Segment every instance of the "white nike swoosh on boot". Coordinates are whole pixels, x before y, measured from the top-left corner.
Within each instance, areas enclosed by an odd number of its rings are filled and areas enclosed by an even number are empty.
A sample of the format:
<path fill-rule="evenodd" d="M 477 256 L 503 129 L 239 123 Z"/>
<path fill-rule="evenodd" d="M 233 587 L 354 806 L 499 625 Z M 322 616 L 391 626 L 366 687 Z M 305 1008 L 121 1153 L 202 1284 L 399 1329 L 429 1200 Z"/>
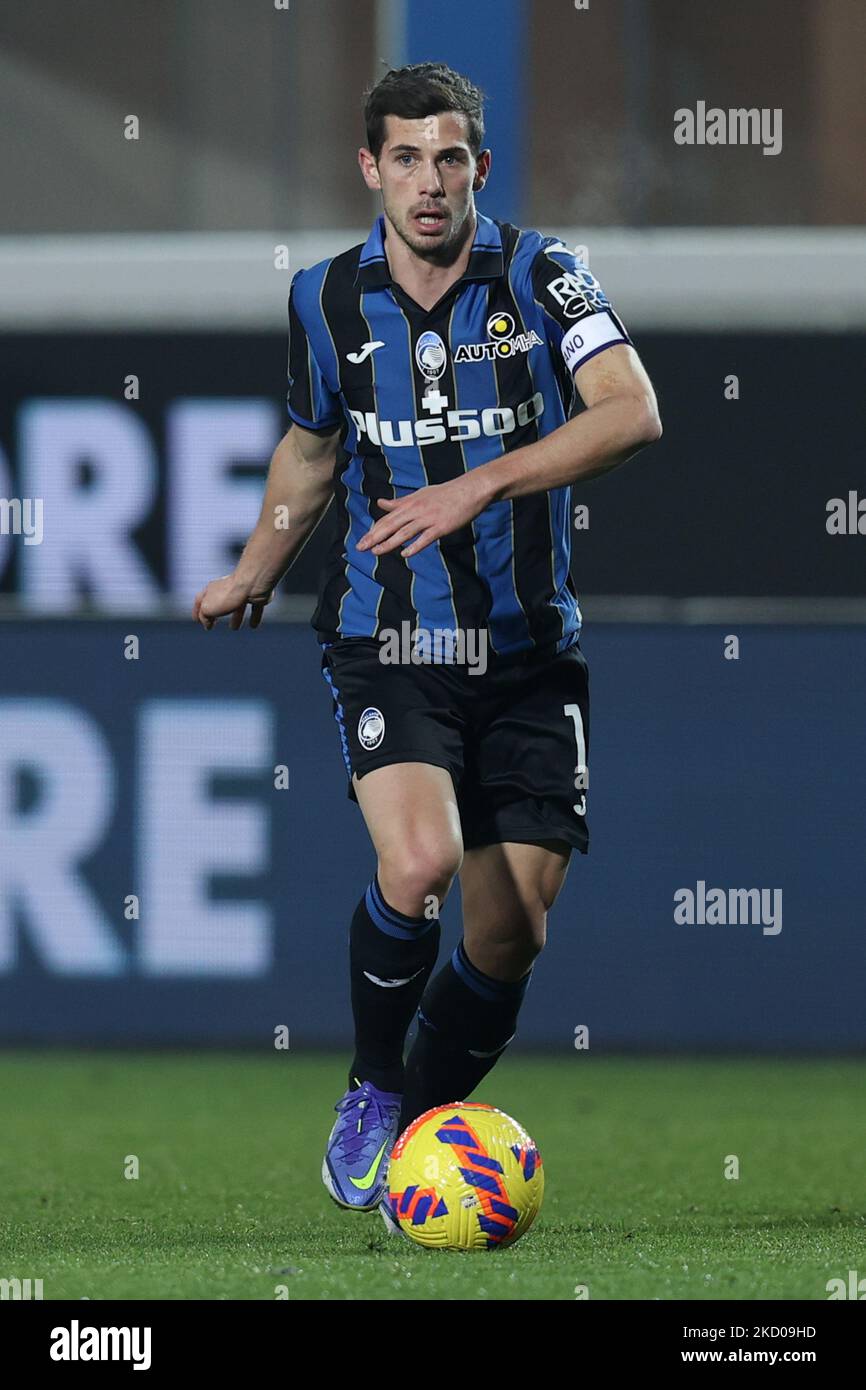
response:
<path fill-rule="evenodd" d="M 378 974 L 370 974 L 370 970 L 364 970 L 368 980 L 373 980 L 373 984 L 380 984 L 384 990 L 394 990 L 400 984 L 409 984 L 409 980 L 414 980 L 421 972 L 425 968 L 421 965 L 421 970 L 416 970 L 416 973 L 406 977 L 406 980 L 379 980 Z"/>

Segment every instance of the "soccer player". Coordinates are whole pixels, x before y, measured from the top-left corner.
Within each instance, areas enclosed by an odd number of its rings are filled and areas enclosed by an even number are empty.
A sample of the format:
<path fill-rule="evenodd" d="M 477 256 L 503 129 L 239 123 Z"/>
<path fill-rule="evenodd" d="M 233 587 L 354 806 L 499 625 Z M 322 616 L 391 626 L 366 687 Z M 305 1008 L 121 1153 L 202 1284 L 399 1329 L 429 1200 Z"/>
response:
<path fill-rule="evenodd" d="M 314 617 L 353 800 L 359 804 L 377 856 L 377 873 L 361 895 L 349 928 L 349 960 L 356 1047 L 325 1154 L 322 1180 L 335 1202 L 358 1210 L 387 1209 L 387 1168 L 396 1135 L 428 1107 L 468 1098 L 508 1046 L 573 849 L 587 853 L 588 676 L 579 641 L 581 618 L 570 570 L 570 484 L 607 472 L 661 435 L 654 391 L 624 327 L 595 278 L 562 242 L 479 214 L 473 200 L 491 172 L 479 89 L 442 63 L 424 63 L 389 72 L 367 95 L 361 173 L 384 207 L 365 243 L 296 274 L 291 282 L 288 412 L 292 423 L 272 457 L 261 516 L 233 573 L 208 584 L 195 600 L 194 617 L 208 629 L 223 615 L 238 629 L 249 606 L 255 628 L 280 579 L 335 498 L 337 523 Z M 459 875 L 463 938 L 436 975 L 442 903 Z M 290 529 L 274 528 L 275 508 L 288 507 Z M 404 1063 L 406 1034 L 417 1011 L 417 1033 Z"/>

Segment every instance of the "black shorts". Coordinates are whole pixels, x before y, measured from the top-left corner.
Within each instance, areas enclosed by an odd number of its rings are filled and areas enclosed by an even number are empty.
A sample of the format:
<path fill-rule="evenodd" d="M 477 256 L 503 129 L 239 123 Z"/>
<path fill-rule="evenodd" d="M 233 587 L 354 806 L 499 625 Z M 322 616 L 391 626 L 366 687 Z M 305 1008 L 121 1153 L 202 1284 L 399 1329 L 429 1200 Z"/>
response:
<path fill-rule="evenodd" d="M 532 652 L 513 658 L 490 658 L 484 674 L 471 674 L 466 666 L 443 664 L 382 664 L 380 643 L 374 638 L 359 637 L 323 643 L 322 672 L 330 687 L 349 783 L 348 796 L 357 802 L 351 778 L 390 764 L 419 761 L 446 768 L 452 775 L 466 849 L 510 841 L 563 840 L 583 853 L 589 851 L 586 813 L 589 724 L 588 666 L 577 641 L 563 652 Z"/>

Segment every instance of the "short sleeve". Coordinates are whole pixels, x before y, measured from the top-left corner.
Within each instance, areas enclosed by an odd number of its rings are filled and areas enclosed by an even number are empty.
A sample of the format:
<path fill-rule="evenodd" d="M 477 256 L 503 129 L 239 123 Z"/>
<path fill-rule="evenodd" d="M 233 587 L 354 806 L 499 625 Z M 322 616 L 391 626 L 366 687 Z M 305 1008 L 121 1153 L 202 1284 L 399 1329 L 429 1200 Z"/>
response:
<path fill-rule="evenodd" d="M 298 281 L 304 272 L 298 271 L 292 281 L 288 302 L 289 332 L 287 410 L 289 417 L 297 424 L 311 431 L 332 431 L 344 422 L 339 400 L 330 389 L 313 352 L 309 335 L 298 308 Z"/>
<path fill-rule="evenodd" d="M 544 310 L 548 339 L 554 350 L 560 352 L 571 374 L 598 353 L 618 343 L 631 344 L 631 339 L 598 281 L 569 248 L 555 238 L 546 238 L 533 261 L 532 277 L 534 297 Z"/>

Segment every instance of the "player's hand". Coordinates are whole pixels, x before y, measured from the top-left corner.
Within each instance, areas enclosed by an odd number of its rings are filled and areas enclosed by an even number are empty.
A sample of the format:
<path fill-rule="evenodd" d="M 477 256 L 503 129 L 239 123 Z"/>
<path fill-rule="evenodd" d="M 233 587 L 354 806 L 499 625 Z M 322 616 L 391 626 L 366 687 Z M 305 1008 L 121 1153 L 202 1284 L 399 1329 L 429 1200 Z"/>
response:
<path fill-rule="evenodd" d="M 250 627 L 255 629 L 260 624 L 265 606 L 273 597 L 273 590 L 266 593 L 252 593 L 239 584 L 233 573 L 212 581 L 196 595 L 192 611 L 193 618 L 207 630 L 211 629 L 220 617 L 229 616 L 229 629 L 238 630 L 243 624 L 247 606 L 251 606 Z"/>
<path fill-rule="evenodd" d="M 471 472 L 445 483 L 430 485 L 398 499 L 379 499 L 377 505 L 388 514 L 376 522 L 358 543 L 358 550 L 370 550 L 378 556 L 402 546 L 400 556 L 407 557 L 416 554 L 434 541 L 457 530 L 470 522 L 482 511 L 489 500 Z"/>

